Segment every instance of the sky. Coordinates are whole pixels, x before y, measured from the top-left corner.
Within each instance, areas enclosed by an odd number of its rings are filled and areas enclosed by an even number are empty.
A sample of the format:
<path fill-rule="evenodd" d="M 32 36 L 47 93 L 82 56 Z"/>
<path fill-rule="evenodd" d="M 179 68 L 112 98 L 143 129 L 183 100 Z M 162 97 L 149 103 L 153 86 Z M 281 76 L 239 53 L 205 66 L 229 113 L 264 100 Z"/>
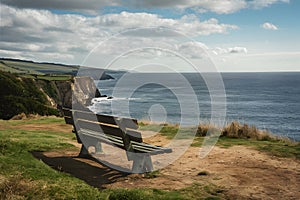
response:
<path fill-rule="evenodd" d="M 105 68 L 139 70 L 140 66 L 154 66 L 151 70 L 192 71 L 196 69 L 202 71 L 241 72 L 266 71 L 300 71 L 300 26 L 299 22 L 300 14 L 300 1 L 296 0 L 151 0 L 93 0 L 89 1 L 75 0 L 41 0 L 37 1 L 23 0 L 1 0 L 0 7 L 0 57 L 6 57 L 38 61 L 82 65 Z"/>

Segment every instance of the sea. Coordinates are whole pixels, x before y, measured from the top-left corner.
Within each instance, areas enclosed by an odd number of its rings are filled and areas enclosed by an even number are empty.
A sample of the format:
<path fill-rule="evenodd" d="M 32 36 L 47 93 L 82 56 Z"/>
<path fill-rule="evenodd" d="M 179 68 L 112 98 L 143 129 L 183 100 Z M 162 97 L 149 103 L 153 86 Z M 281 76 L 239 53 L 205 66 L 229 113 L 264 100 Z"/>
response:
<path fill-rule="evenodd" d="M 136 73 L 114 71 L 107 73 L 115 79 L 95 81 L 102 95 L 107 95 L 113 99 L 99 98 L 93 100 L 92 108 L 95 112 L 103 114 L 111 114 L 126 117 L 131 117 L 140 120 L 179 124 L 183 122 L 190 123 L 208 123 L 215 122 L 217 118 L 222 118 L 226 124 L 236 121 L 242 124 L 253 125 L 262 130 L 266 130 L 280 136 L 287 137 L 296 141 L 300 141 L 300 72 L 272 72 L 238 73 L 204 74 L 190 73 L 174 74 L 176 73 Z"/>

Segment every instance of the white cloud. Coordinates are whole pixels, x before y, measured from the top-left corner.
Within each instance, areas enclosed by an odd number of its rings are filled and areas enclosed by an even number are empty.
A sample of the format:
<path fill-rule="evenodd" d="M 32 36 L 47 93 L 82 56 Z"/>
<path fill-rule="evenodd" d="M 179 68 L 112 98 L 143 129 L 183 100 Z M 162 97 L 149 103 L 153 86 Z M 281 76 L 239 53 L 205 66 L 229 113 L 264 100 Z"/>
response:
<path fill-rule="evenodd" d="M 248 2 L 248 6 L 252 8 L 258 9 L 270 6 L 271 5 L 277 3 L 288 3 L 291 1 L 287 0 L 253 0 Z"/>
<path fill-rule="evenodd" d="M 204 44 L 199 42 L 185 42 L 180 44 L 175 47 L 176 51 L 177 52 L 183 56 L 187 58 L 202 58 L 202 57 L 207 55 L 207 51 L 210 49 Z"/>
<path fill-rule="evenodd" d="M 234 48 L 229 48 L 228 51 L 230 53 L 247 53 L 247 51 L 248 53 L 247 48 L 243 47 L 232 47 Z"/>
<path fill-rule="evenodd" d="M 108 14 L 103 16 L 97 17 L 99 26 L 109 27 L 112 30 L 116 31 L 117 30 L 123 30 L 132 28 L 149 27 L 165 27 L 173 29 L 181 32 L 188 35 L 198 36 L 201 35 L 208 35 L 212 34 L 217 33 L 221 34 L 226 33 L 230 30 L 233 30 L 239 28 L 235 25 L 225 24 L 220 24 L 217 19 L 213 18 L 205 21 L 201 21 L 194 15 L 184 15 L 181 19 L 163 18 L 158 15 L 146 13 L 136 13 L 122 12 L 119 14 Z"/>
<path fill-rule="evenodd" d="M 209 11 L 214 12 L 220 14 L 227 14 L 236 12 L 247 7 L 247 5 L 246 1 L 242 0 L 221 0 L 223 1 L 217 0 L 204 0 L 200 1 L 196 1 L 194 5 L 196 8 L 194 9 L 200 13 L 204 13 L 202 12 Z"/>
<path fill-rule="evenodd" d="M 247 54 L 248 52 L 248 51 L 246 47 L 240 47 L 236 46 L 236 47 L 225 48 L 221 48 L 219 47 L 211 49 L 211 52 L 216 55 L 220 55 L 233 54 L 240 54 L 242 53 Z"/>
<path fill-rule="evenodd" d="M 55 0 L 41 0 L 37 1 L 27 0 L 2 0 L 1 2 L 6 5 L 13 6 L 19 8 L 49 9 L 65 10 L 83 12 L 93 14 L 99 13 L 105 6 L 121 6 L 143 8 L 176 8 L 183 9 L 192 8 L 198 11 L 202 12 L 209 11 L 214 12 L 220 14 L 224 14 L 233 13 L 246 8 L 260 8 L 267 7 L 273 4 L 281 2 L 286 3 L 290 0 L 126 0 L 128 1 L 120 0 L 91 0 L 87 3 L 86 1 L 78 0 L 67 1 Z"/>
<path fill-rule="evenodd" d="M 196 36 L 216 34 L 224 34 L 239 27 L 229 24 L 221 24 L 218 20 L 213 18 L 205 21 L 201 21 L 194 15 L 186 15 L 179 19 L 165 18 L 155 14 L 143 13 L 136 13 L 122 12 L 118 14 L 110 14 L 100 15 L 96 17 L 86 17 L 81 15 L 69 14 L 55 14 L 45 10 L 24 9 L 20 9 L 7 6 L 1 4 L 1 17 L 4 23 L 0 22 L 0 32 L 1 36 L 0 49 L 6 50 L 5 56 L 10 52 L 25 52 L 29 55 L 35 54 L 37 58 L 52 53 L 56 53 L 60 55 L 67 55 L 68 59 L 71 55 L 78 59 L 87 54 L 96 44 L 115 33 L 125 30 L 143 27 L 165 27 L 170 29 L 170 31 L 155 29 L 152 31 L 136 31 L 132 37 L 139 37 L 144 39 L 156 37 L 164 38 L 177 37 L 173 29 L 189 36 Z M 119 49 L 123 49 L 119 43 L 114 46 Z M 117 49 L 107 49 L 107 52 L 115 52 Z M 144 44 L 155 44 L 152 40 Z M 53 61 L 59 56 L 51 58 Z M 61 59 L 63 56 L 58 57 Z M 126 46 L 127 44 L 121 44 Z M 59 62 L 64 60 L 58 60 Z"/>
<path fill-rule="evenodd" d="M 261 27 L 267 30 L 278 30 L 278 27 L 275 25 L 271 23 L 267 22 L 263 24 L 262 23 Z"/>

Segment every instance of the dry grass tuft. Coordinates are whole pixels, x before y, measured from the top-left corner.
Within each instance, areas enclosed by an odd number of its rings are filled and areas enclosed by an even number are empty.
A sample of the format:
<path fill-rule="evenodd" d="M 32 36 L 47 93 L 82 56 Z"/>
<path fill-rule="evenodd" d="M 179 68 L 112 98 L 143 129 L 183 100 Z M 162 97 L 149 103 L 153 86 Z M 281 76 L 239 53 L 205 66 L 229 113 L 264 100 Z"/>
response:
<path fill-rule="evenodd" d="M 233 122 L 229 124 L 222 129 L 215 128 L 213 125 L 205 124 L 198 125 L 197 136 L 206 136 L 209 131 L 210 134 L 216 132 L 221 132 L 221 136 L 224 136 L 230 138 L 238 138 L 249 139 L 274 141 L 277 140 L 283 140 L 288 141 L 289 139 L 276 136 L 271 133 L 267 131 L 262 130 L 258 130 L 255 126 L 250 126 L 246 124 L 241 124 L 237 121 L 233 121 Z"/>
<path fill-rule="evenodd" d="M 2 179 L 0 182 L 0 199 L 15 200 L 32 198 L 33 197 L 41 197 L 40 191 L 32 181 L 26 180 L 21 178 L 21 175 L 17 175 L 11 177 L 7 179 Z"/>

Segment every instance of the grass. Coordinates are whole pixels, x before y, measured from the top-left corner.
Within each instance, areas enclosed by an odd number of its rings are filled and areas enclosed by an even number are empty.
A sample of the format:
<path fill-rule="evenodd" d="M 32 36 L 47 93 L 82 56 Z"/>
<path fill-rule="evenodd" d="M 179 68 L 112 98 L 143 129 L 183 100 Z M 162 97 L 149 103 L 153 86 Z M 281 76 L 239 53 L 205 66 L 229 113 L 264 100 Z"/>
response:
<path fill-rule="evenodd" d="M 78 66 L 69 66 L 52 63 L 46 63 L 28 62 L 20 60 L 10 60 L 0 59 L 1 64 L 0 67 L 1 68 L 5 71 L 10 71 L 14 73 L 22 73 L 38 75 L 44 75 L 45 73 L 38 71 L 48 70 L 50 69 L 57 74 L 61 74 L 70 73 L 74 70 L 78 70 Z"/>
<path fill-rule="evenodd" d="M 53 76 L 47 75 L 43 75 L 45 76 L 37 76 L 37 79 L 43 80 L 54 81 L 64 81 L 71 80 L 72 78 L 72 76 L 70 75 L 51 75 Z"/>
<path fill-rule="evenodd" d="M 12 73 L 21 73 L 24 72 L 17 69 L 7 66 L 5 63 L 0 61 L 0 70 Z"/>
<path fill-rule="evenodd" d="M 159 176 L 160 172 L 161 171 L 157 170 L 155 171 L 149 172 L 144 175 L 144 178 L 151 179 L 155 178 Z"/>
<path fill-rule="evenodd" d="M 179 129 L 179 125 L 165 124 L 154 123 L 152 124 L 148 124 L 145 122 L 139 122 L 139 130 L 142 131 L 151 131 L 160 133 L 161 135 L 166 137 L 168 139 L 173 139 L 176 135 L 176 139 L 189 139 L 193 138 L 196 132 L 196 129 L 194 128 L 188 127 L 184 127 Z M 180 133 L 179 131 L 180 129 Z"/>
<path fill-rule="evenodd" d="M 65 122 L 63 118 L 60 118 L 53 116 L 42 117 L 37 115 L 29 115 L 29 118 L 24 119 L 20 120 L 0 120 L 0 124 L 3 126 L 13 126 L 25 124 L 50 124 L 54 123 L 61 124 L 65 124 Z"/>
<path fill-rule="evenodd" d="M 85 183 L 85 182 L 70 175 L 53 169 L 49 166 L 33 157 L 30 152 L 35 151 L 48 151 L 71 150 L 75 150 L 75 147 L 68 142 L 74 141 L 74 137 L 72 133 L 65 133 L 46 130 L 22 130 L 22 125 L 31 124 L 49 124 L 58 125 L 64 123 L 63 118 L 49 117 L 37 117 L 32 119 L 18 120 L 10 120 L 8 121 L 0 120 L 0 199 L 92 199 L 146 199 L 193 199 L 218 198 L 217 187 L 210 185 L 202 185 L 196 184 L 180 190 L 167 191 L 156 189 L 129 189 L 121 188 L 100 190 Z M 159 176 L 159 171 L 147 173 L 145 178 L 154 178 Z"/>
<path fill-rule="evenodd" d="M 240 145 L 249 146 L 254 148 L 260 151 L 265 152 L 271 155 L 283 157 L 288 157 L 293 158 L 300 159 L 300 143 L 291 141 L 286 138 L 282 138 L 275 136 L 268 132 L 259 130 L 253 126 L 243 125 L 236 122 L 232 122 L 225 127 L 221 130 L 221 137 L 218 139 L 217 146 L 224 148 L 228 148 L 236 145 Z M 164 136 L 170 139 L 174 138 L 177 133 L 178 133 L 179 127 L 178 125 L 164 124 L 147 124 L 143 122 L 139 124 L 140 126 L 140 130 L 153 130 L 159 132 Z M 205 137 L 209 128 L 213 132 L 219 129 L 209 125 L 205 124 L 203 125 L 199 125 L 196 131 L 196 136 L 192 144 L 193 147 L 200 147 L 203 143 Z M 184 128 L 182 132 L 191 132 L 195 131 L 194 129 Z"/>
<path fill-rule="evenodd" d="M 212 184 L 207 184 L 193 183 L 192 185 L 188 187 L 181 190 L 179 191 L 183 194 L 184 194 L 187 199 L 206 199 L 204 200 L 214 199 L 218 200 L 219 199 L 227 199 L 225 198 L 223 192 L 224 194 L 225 190 L 216 186 Z"/>
<path fill-rule="evenodd" d="M 63 118 L 49 117 L 35 117 L 31 119 L 0 121 L 0 199 L 147 199 L 222 199 L 226 198 L 226 191 L 212 184 L 206 184 L 197 182 L 183 189 L 168 191 L 156 189 L 130 189 L 120 188 L 99 190 L 68 174 L 52 169 L 51 167 L 36 159 L 30 152 L 34 151 L 73 150 L 76 148 L 68 142 L 74 140 L 74 135 L 65 133 L 46 130 L 22 130 L 22 125 L 31 124 L 50 124 L 57 125 L 64 124 Z M 235 145 L 245 145 L 254 147 L 261 151 L 267 152 L 273 155 L 299 158 L 300 147 L 298 143 L 292 143 L 287 141 L 264 138 L 264 140 L 258 140 L 254 138 L 231 138 L 227 136 L 219 137 L 217 145 L 224 148 L 228 148 Z M 166 125 L 168 124 L 148 126 L 144 124 L 140 126 L 142 128 L 155 130 L 159 129 L 162 135 L 166 137 L 174 137 L 178 130 L 178 126 Z M 147 174 L 143 177 L 152 179 L 160 176 L 160 171 L 155 171 Z M 201 146 L 204 137 L 197 136 L 194 141 L 193 146 Z M 199 171 L 198 176 L 204 176 L 209 175 L 208 171 Z"/>

